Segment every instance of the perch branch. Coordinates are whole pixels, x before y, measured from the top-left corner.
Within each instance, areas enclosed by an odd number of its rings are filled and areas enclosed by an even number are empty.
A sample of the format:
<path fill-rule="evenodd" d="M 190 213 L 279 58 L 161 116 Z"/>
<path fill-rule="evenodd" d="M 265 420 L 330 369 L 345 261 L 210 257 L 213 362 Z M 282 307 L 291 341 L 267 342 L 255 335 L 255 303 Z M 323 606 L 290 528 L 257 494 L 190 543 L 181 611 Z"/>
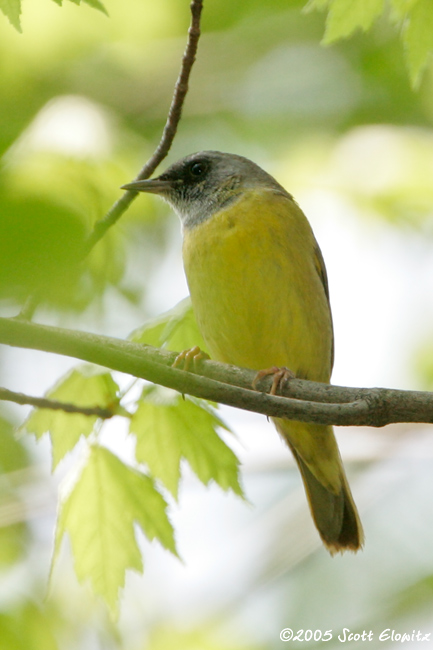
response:
<path fill-rule="evenodd" d="M 366 426 L 380 427 L 390 423 L 403 422 L 433 423 L 433 393 L 379 388 L 365 389 L 340 387 L 297 379 L 291 380 L 281 396 L 273 396 L 265 392 L 259 392 L 251 388 L 256 372 L 211 361 L 202 361 L 196 373 L 172 367 L 175 353 L 128 341 L 86 333 L 35 324 L 17 319 L 0 318 L 0 343 L 22 348 L 27 348 L 64 355 L 93 363 L 159 384 L 187 394 L 270 416 L 323 424 Z M 262 381 L 263 391 L 269 391 L 271 382 L 269 378 Z"/>

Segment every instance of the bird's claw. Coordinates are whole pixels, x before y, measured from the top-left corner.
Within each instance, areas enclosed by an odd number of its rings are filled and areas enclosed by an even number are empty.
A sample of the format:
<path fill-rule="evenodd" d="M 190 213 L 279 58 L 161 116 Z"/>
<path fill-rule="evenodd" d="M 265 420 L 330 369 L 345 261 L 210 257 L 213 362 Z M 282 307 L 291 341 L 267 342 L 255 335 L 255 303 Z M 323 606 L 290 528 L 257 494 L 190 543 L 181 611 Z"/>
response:
<path fill-rule="evenodd" d="M 295 374 L 290 369 L 283 367 L 271 366 L 273 367 L 261 370 L 257 373 L 252 383 L 253 388 L 257 390 L 257 385 L 265 376 L 273 375 L 273 380 L 269 394 L 276 395 L 278 391 L 281 391 L 288 384 L 291 379 L 295 378 Z"/>
<path fill-rule="evenodd" d="M 193 348 L 187 349 L 179 353 L 173 362 L 172 367 L 182 367 L 183 370 L 187 371 L 191 371 L 191 365 L 194 371 L 199 362 L 206 359 L 210 358 L 208 354 L 202 351 L 199 346 L 194 346 Z"/>

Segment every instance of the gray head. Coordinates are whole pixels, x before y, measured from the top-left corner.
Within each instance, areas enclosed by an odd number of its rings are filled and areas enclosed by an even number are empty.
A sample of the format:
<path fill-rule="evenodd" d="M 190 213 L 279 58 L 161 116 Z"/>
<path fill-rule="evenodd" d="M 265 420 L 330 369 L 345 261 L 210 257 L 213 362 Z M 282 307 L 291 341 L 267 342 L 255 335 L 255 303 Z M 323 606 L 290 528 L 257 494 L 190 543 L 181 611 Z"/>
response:
<path fill-rule="evenodd" d="M 170 203 L 181 219 L 183 227 L 191 227 L 210 217 L 224 207 L 240 198 L 245 190 L 259 188 L 289 195 L 275 179 L 250 160 L 241 156 L 213 151 L 204 151 L 189 155 L 170 166 L 165 172 L 155 179 L 136 181 L 123 186 L 124 189 L 154 193 L 159 195 Z"/>

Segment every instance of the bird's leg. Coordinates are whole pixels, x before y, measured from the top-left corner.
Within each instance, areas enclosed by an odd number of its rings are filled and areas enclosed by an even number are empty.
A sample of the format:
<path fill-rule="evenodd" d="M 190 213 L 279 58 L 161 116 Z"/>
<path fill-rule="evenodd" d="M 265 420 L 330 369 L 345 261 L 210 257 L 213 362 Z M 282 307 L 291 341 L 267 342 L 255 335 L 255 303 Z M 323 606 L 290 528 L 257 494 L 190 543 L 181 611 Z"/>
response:
<path fill-rule="evenodd" d="M 278 391 L 282 391 L 283 387 L 287 385 L 291 379 L 295 378 L 295 374 L 291 370 L 286 367 L 282 367 L 272 366 L 272 367 L 258 371 L 252 383 L 253 388 L 257 390 L 257 385 L 260 381 L 263 378 L 270 375 L 273 375 L 273 379 L 271 388 L 269 394 L 276 395 Z"/>
<path fill-rule="evenodd" d="M 184 371 L 190 371 L 191 365 L 192 365 L 194 369 L 201 360 L 205 360 L 210 358 L 208 354 L 202 351 L 199 346 L 195 346 L 192 348 L 184 350 L 178 354 L 173 363 L 171 367 L 177 367 L 181 366 Z"/>

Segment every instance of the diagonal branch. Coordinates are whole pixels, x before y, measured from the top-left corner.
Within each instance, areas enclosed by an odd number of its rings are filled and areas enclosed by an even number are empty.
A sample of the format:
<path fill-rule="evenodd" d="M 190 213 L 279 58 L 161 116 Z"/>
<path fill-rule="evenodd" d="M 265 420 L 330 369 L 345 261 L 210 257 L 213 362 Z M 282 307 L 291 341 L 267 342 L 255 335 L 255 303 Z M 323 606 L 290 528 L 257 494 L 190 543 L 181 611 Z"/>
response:
<path fill-rule="evenodd" d="M 188 31 L 188 42 L 182 60 L 180 72 L 174 88 L 174 93 L 161 139 L 154 153 L 140 171 L 135 180 L 143 180 L 149 178 L 168 153 L 170 149 L 178 127 L 185 98 L 187 93 L 190 74 L 195 60 L 200 34 L 200 22 L 203 0 L 192 0 L 190 5 L 191 15 L 191 24 Z M 105 216 L 96 222 L 93 230 L 84 246 L 83 257 L 87 255 L 106 232 L 123 214 L 139 193 L 127 190 L 123 195 L 111 208 Z"/>
<path fill-rule="evenodd" d="M 195 396 L 275 417 L 283 417 L 294 420 L 344 426 L 352 425 L 380 427 L 390 423 L 403 422 L 433 423 L 433 393 L 380 388 L 364 389 L 340 387 L 297 379 L 290 381 L 282 396 L 273 396 L 250 388 L 256 373 L 252 370 L 243 369 L 211 361 L 202 362 L 197 372 L 191 373 L 171 366 L 175 357 L 175 353 L 123 340 L 81 332 L 34 324 L 16 319 L 0 318 L 0 342 L 15 347 L 35 349 L 60 354 L 94 363 L 144 379 Z M 269 391 L 271 380 L 263 380 L 263 389 Z"/>
<path fill-rule="evenodd" d="M 196 56 L 200 33 L 200 22 L 203 5 L 203 0 L 192 0 L 190 5 L 191 17 L 191 22 L 188 32 L 188 40 L 182 60 L 180 72 L 176 82 L 172 99 L 167 118 L 160 141 L 153 154 L 140 171 L 135 180 L 143 180 L 149 178 L 168 153 L 176 134 L 188 88 L 189 79 Z M 105 215 L 95 223 L 94 227 L 88 238 L 84 243 L 81 254 L 83 260 L 105 234 L 110 227 L 114 225 L 125 212 L 136 197 L 138 193 L 133 191 L 126 191 L 113 205 Z M 37 292 L 28 298 L 19 315 L 21 320 L 30 320 L 40 301 L 40 296 Z"/>

